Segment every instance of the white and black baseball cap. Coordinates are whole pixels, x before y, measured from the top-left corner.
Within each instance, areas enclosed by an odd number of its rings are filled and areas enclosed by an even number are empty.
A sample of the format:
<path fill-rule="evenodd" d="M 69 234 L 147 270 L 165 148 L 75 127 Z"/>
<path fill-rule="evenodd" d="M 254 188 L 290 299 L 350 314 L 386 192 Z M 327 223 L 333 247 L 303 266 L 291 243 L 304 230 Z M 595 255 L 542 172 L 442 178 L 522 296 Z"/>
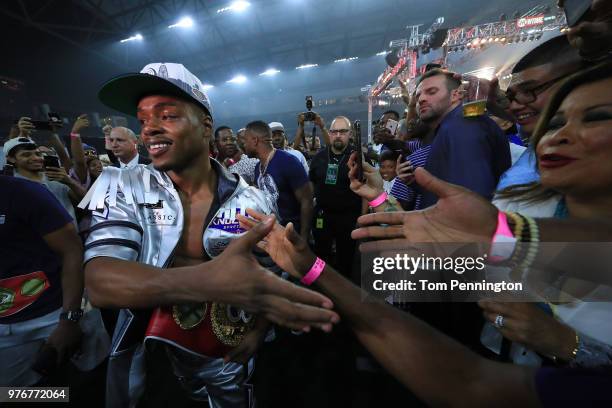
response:
<path fill-rule="evenodd" d="M 270 122 L 268 126 L 269 126 L 272 132 L 277 131 L 283 131 L 285 130 L 283 124 L 280 122 Z"/>
<path fill-rule="evenodd" d="M 132 73 L 121 75 L 110 80 L 103 85 L 98 94 L 99 99 L 107 106 L 118 111 L 131 115 L 136 116 L 138 102 L 145 96 L 157 94 L 175 96 L 194 103 L 202 108 L 212 116 L 212 108 L 209 99 L 204 90 L 202 82 L 186 68 L 182 64 L 174 63 L 149 63 L 138 73 Z"/>
<path fill-rule="evenodd" d="M 4 143 L 3 150 L 5 156 L 9 156 L 10 152 L 15 148 L 19 146 L 27 145 L 33 148 L 38 147 L 35 141 L 29 138 L 25 137 L 18 137 L 9 140 Z"/>

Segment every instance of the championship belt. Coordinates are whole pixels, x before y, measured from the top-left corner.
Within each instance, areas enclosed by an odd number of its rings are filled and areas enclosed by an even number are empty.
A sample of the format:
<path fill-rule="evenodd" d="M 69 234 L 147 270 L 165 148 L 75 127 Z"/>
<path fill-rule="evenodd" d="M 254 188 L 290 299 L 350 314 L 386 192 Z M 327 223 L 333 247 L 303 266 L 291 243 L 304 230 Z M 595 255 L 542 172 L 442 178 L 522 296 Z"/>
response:
<path fill-rule="evenodd" d="M 34 303 L 50 285 L 49 281 L 46 275 L 43 271 L 37 271 L 31 273 L 4 279 L 0 279 L 0 318 L 13 315 L 21 311 Z"/>
<path fill-rule="evenodd" d="M 200 355 L 219 358 L 224 356 L 234 347 L 239 345 L 248 331 L 253 327 L 255 320 L 253 316 L 233 306 L 219 303 L 199 303 L 197 304 L 184 304 L 157 308 L 152 315 L 145 335 L 145 339 L 154 339 L 174 345 Z"/>
<path fill-rule="evenodd" d="M 220 303 L 198 303 L 196 304 L 185 304 L 158 308 L 153 312 L 144 339 L 155 339 L 166 342 L 200 355 L 211 357 L 224 357 L 233 348 L 239 345 L 247 333 L 254 326 L 255 317 L 231 305 Z M 229 200 L 220 207 L 203 234 L 203 243 L 206 254 L 211 258 L 217 257 L 235 239 L 239 238 L 245 231 L 241 228 L 236 216 L 244 213 L 244 209 L 251 208 L 266 212 L 265 196 L 254 190 L 245 189 L 244 192 Z"/>

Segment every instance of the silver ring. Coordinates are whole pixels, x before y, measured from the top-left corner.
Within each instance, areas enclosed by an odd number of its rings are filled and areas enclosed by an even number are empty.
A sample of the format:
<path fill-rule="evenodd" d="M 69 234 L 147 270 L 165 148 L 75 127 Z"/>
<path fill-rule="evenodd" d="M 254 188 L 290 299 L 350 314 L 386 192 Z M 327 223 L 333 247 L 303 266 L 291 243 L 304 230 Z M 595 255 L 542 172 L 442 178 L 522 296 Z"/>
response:
<path fill-rule="evenodd" d="M 494 326 L 498 328 L 498 329 L 503 328 L 504 324 L 504 316 L 502 315 L 497 315 L 494 322 Z"/>

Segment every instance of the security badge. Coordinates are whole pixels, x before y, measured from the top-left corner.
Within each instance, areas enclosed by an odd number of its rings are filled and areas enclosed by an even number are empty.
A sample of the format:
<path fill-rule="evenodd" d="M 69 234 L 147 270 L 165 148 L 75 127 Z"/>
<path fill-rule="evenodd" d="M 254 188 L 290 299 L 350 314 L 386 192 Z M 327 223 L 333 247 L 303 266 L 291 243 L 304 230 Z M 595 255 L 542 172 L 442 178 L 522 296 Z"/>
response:
<path fill-rule="evenodd" d="M 325 184 L 330 185 L 334 185 L 337 183 L 338 171 L 338 164 L 335 164 L 329 163 L 327 167 L 326 177 L 325 182 Z"/>

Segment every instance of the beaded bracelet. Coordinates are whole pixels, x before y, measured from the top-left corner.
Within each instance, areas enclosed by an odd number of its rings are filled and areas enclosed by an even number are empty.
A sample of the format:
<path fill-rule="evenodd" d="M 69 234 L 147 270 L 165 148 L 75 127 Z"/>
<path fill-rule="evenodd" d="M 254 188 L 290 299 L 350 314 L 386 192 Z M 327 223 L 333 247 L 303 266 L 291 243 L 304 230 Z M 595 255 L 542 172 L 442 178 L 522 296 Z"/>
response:
<path fill-rule="evenodd" d="M 506 212 L 506 215 L 513 221 L 514 225 L 513 233 L 516 238 L 519 239 L 521 238 L 522 232 L 524 225 L 524 219 L 518 214 L 514 212 Z"/>
<path fill-rule="evenodd" d="M 533 218 L 516 214 L 525 221 L 520 235 L 520 240 L 524 243 L 528 243 L 528 245 L 517 245 L 517 249 L 511 260 L 511 264 L 515 265 L 510 273 L 513 278 L 516 279 L 524 274 L 527 269 L 533 264 L 537 255 L 539 247 L 539 230 L 537 224 Z"/>

